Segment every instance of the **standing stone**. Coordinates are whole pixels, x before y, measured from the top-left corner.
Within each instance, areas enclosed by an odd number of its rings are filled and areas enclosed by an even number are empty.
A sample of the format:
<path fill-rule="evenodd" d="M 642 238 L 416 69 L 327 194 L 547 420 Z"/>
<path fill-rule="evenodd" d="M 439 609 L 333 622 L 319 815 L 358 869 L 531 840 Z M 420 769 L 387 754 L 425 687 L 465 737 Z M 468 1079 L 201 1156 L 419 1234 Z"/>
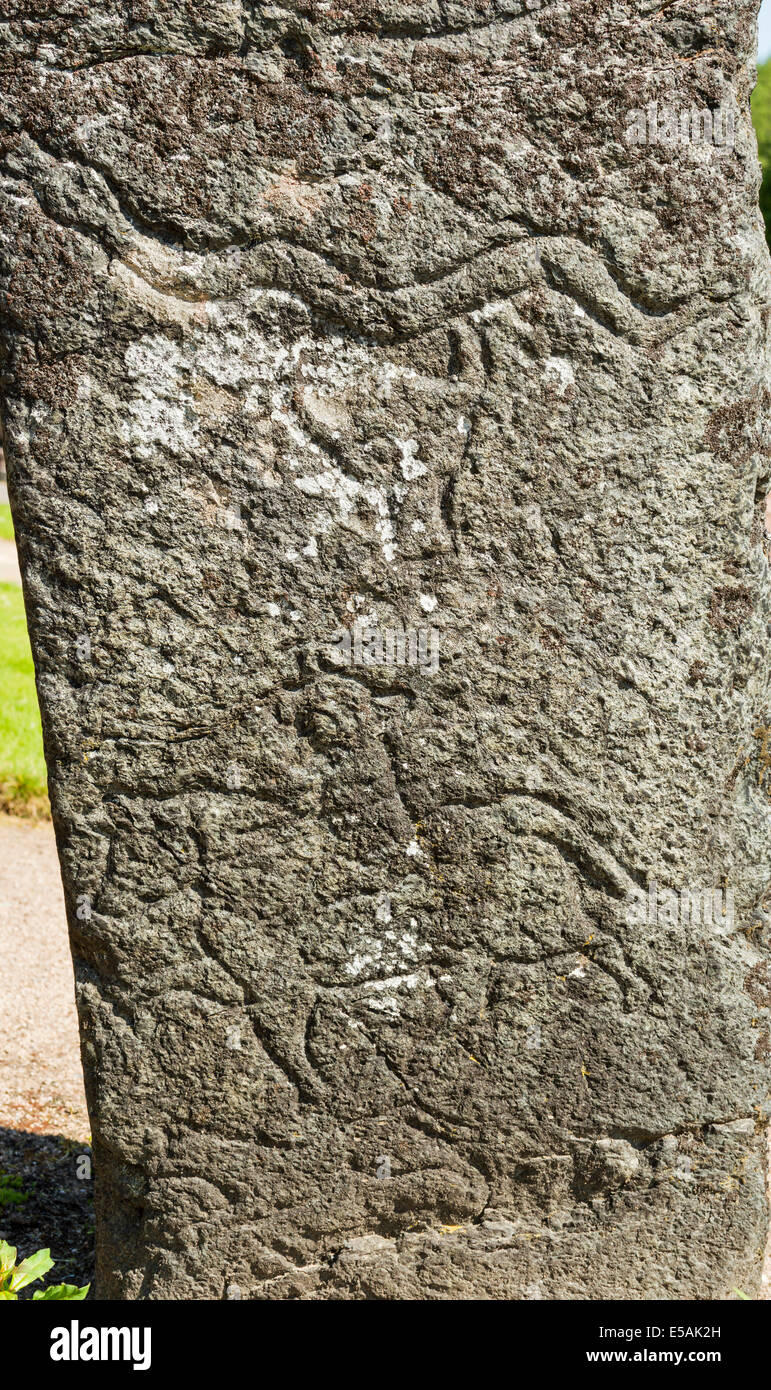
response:
<path fill-rule="evenodd" d="M 0 269 L 4 431 L 72 939 L 98 1186 L 99 1298 L 390 1299 L 721 1299 L 757 1290 L 768 1221 L 764 1153 L 769 1100 L 771 699 L 767 655 L 770 590 L 761 514 L 769 485 L 767 332 L 771 294 L 749 110 L 758 0 L 413 0 L 80 4 L 2 6 Z"/>

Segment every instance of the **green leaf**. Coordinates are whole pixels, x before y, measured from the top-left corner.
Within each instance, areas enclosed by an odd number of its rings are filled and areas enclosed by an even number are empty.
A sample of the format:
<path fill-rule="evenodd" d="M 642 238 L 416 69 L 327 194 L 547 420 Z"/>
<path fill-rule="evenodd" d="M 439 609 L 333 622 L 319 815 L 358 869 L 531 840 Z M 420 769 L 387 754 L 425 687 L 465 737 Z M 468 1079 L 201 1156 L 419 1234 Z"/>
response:
<path fill-rule="evenodd" d="M 0 1301 L 15 1300 L 18 1298 L 17 1294 L 10 1292 L 6 1290 L 0 1290 Z"/>
<path fill-rule="evenodd" d="M 738 1288 L 734 1288 L 733 1292 L 735 1293 L 740 1300 L 747 1301 L 752 1301 L 751 1298 Z"/>
<path fill-rule="evenodd" d="M 75 1301 L 84 1300 L 89 1292 L 90 1284 L 82 1287 L 66 1284 L 62 1284 L 47 1287 L 43 1290 L 33 1292 L 33 1301 L 47 1301 L 54 1300 Z"/>
<path fill-rule="evenodd" d="M 15 1267 L 17 1254 L 17 1249 L 4 1241 L 0 1241 L 0 1282 Z"/>
<path fill-rule="evenodd" d="M 16 1291 L 43 1277 L 55 1264 L 50 1255 L 50 1249 L 45 1249 L 37 1252 L 26 1259 L 14 1270 L 8 1285 L 10 1291 Z"/>

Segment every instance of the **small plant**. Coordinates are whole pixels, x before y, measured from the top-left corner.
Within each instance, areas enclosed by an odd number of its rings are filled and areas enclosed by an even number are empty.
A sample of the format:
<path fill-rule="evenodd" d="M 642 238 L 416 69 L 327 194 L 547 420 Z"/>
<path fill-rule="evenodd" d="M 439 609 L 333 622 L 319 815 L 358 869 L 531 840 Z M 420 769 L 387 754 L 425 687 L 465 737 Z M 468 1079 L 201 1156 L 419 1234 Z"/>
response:
<path fill-rule="evenodd" d="M 22 1177 L 0 1172 L 0 1208 L 14 1206 L 21 1206 L 27 1201 L 30 1194 L 22 1188 Z"/>
<path fill-rule="evenodd" d="M 17 1249 L 0 1240 L 0 1301 L 18 1300 L 19 1291 L 44 1276 L 54 1265 L 49 1249 L 40 1250 L 17 1265 Z M 86 1298 L 90 1285 L 80 1287 L 62 1283 L 33 1292 L 33 1301 L 48 1301 L 57 1300 L 78 1301 Z"/>

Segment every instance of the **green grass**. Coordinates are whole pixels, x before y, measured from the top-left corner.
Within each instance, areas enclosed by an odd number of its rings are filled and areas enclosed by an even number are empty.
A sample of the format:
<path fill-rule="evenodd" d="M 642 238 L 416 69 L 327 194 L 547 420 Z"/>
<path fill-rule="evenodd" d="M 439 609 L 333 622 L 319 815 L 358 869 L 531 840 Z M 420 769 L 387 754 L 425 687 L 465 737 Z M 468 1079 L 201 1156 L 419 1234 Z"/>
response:
<path fill-rule="evenodd" d="M 753 120 L 758 140 L 760 159 L 763 171 L 763 179 L 760 196 L 760 203 L 766 225 L 767 237 L 771 246 L 771 59 L 758 68 L 758 83 L 752 98 L 752 106 Z"/>
<path fill-rule="evenodd" d="M 29 1198 L 30 1192 L 23 1187 L 23 1179 L 19 1176 L 0 1172 L 0 1208 L 14 1206 L 23 1206 Z"/>
<path fill-rule="evenodd" d="M 14 540 L 14 532 L 10 509 L 8 503 L 0 503 L 0 540 Z"/>
<path fill-rule="evenodd" d="M 39 712 L 34 679 L 34 672 L 21 589 L 13 584 L 0 584 L 0 809 L 31 814 L 45 814 L 47 807 L 47 783 Z"/>

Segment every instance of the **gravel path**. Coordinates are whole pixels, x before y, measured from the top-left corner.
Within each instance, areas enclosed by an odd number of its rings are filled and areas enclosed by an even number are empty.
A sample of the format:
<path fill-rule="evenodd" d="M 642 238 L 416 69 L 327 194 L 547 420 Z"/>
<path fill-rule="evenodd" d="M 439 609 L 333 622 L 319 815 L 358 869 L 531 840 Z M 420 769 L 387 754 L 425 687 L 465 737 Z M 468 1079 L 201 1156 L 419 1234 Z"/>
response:
<path fill-rule="evenodd" d="M 15 543 L 9 540 L 0 540 L 0 583 L 8 583 L 21 584 L 21 579 Z"/>
<path fill-rule="evenodd" d="M 82 1142 L 90 1135 L 81 1071 L 72 973 L 58 860 L 51 823 L 28 824 L 3 815 L 0 819 L 0 997 L 3 1002 L 3 1025 L 0 1029 L 0 1126 L 42 1134 L 60 1135 Z"/>

